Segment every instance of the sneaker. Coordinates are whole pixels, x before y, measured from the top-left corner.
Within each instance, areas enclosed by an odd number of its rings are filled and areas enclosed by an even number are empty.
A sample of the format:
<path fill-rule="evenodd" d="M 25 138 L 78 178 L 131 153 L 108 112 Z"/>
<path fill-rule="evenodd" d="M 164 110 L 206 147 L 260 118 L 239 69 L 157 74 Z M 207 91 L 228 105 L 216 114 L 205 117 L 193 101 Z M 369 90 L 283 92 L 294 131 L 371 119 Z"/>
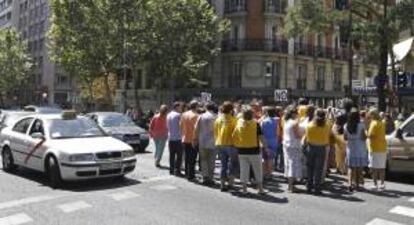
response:
<path fill-rule="evenodd" d="M 370 189 L 373 190 L 378 190 L 378 186 L 376 185 L 372 185 Z"/>
<path fill-rule="evenodd" d="M 386 186 L 385 188 L 385 184 L 383 184 L 379 186 L 379 190 L 383 191 L 384 189 L 385 191 Z"/>

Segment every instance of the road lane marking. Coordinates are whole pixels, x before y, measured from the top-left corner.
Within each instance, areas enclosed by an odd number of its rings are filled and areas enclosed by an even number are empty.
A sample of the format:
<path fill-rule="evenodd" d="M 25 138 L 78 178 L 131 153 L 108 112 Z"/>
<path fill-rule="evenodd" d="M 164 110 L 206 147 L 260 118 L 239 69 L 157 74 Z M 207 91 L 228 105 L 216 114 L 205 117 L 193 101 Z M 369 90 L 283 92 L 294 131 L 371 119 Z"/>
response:
<path fill-rule="evenodd" d="M 414 197 L 409 200 L 410 202 L 414 202 Z"/>
<path fill-rule="evenodd" d="M 390 210 L 390 214 L 391 213 L 407 216 L 410 217 L 414 217 L 414 208 L 412 208 L 401 206 L 397 206 Z"/>
<path fill-rule="evenodd" d="M 43 195 L 45 196 L 40 196 L 32 197 L 16 200 L 5 202 L 0 203 L 0 210 L 10 208 L 17 207 L 30 204 L 43 202 L 53 200 L 67 196 L 65 195 Z"/>
<path fill-rule="evenodd" d="M 158 185 L 150 187 L 150 189 L 161 191 L 165 191 L 178 189 L 177 188 L 177 187 L 170 185 Z"/>
<path fill-rule="evenodd" d="M 21 214 L 17 214 L 6 217 L 0 218 L 0 225 L 18 225 L 27 223 L 32 221 L 34 220 L 27 215 L 23 213 L 19 213 Z"/>
<path fill-rule="evenodd" d="M 65 213 L 69 213 L 84 209 L 93 207 L 87 203 L 83 201 L 75 201 L 77 202 L 73 202 L 65 204 L 60 205 L 57 207 Z"/>
<path fill-rule="evenodd" d="M 120 201 L 133 198 L 139 197 L 139 195 L 134 192 L 130 191 L 122 191 L 124 192 L 113 193 L 109 195 L 108 196 L 112 198 L 112 199 L 116 201 Z"/>
<path fill-rule="evenodd" d="M 403 224 L 390 221 L 377 218 L 374 219 L 365 225 L 405 225 Z"/>

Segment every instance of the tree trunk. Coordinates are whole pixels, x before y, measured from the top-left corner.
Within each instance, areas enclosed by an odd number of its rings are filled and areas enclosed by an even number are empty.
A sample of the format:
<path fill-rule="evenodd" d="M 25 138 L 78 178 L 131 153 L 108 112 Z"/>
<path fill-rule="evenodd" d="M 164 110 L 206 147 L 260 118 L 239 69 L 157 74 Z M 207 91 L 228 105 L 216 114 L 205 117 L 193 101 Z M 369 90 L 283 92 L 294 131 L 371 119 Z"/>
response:
<path fill-rule="evenodd" d="M 389 41 L 387 29 L 388 27 L 388 23 L 386 22 L 387 14 L 387 1 L 385 0 L 383 5 L 384 7 L 384 14 L 383 23 L 380 31 L 382 35 L 383 39 L 383 40 L 380 44 L 380 58 L 379 71 L 377 83 L 378 99 L 378 110 L 382 112 L 385 112 L 387 107 L 386 106 L 386 98 L 384 81 L 387 79 L 387 75 L 388 53 L 388 46 L 389 48 L 388 39 Z"/>
<path fill-rule="evenodd" d="M 87 83 L 89 95 L 88 97 L 89 97 L 88 103 L 89 102 L 87 110 L 90 111 L 95 111 L 95 102 L 93 90 L 93 81 L 88 81 Z"/>
<path fill-rule="evenodd" d="M 111 90 L 109 82 L 109 76 L 110 74 L 106 72 L 104 77 L 105 93 L 105 98 L 106 102 L 111 109 L 113 108 L 112 105 L 113 107 L 113 102 Z"/>
<path fill-rule="evenodd" d="M 141 87 L 137 87 L 137 78 L 138 80 L 137 74 L 138 76 L 136 68 L 133 67 L 132 70 L 133 83 L 134 93 L 134 98 L 135 106 L 138 111 L 141 111 L 140 98 L 139 100 L 138 89 L 139 88 Z"/>

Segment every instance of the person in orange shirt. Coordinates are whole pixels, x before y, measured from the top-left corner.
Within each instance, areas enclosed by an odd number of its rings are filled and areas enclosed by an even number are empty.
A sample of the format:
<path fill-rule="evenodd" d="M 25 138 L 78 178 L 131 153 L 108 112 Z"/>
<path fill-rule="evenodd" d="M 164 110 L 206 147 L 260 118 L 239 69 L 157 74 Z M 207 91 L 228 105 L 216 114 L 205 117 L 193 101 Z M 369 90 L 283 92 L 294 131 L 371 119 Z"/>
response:
<path fill-rule="evenodd" d="M 195 169 L 198 152 L 197 146 L 192 145 L 194 134 L 195 125 L 198 119 L 199 115 L 197 112 L 199 105 L 198 101 L 191 101 L 189 107 L 190 109 L 181 116 L 180 125 L 182 140 L 185 152 L 185 172 L 186 176 L 189 181 L 193 181 L 195 178 Z"/>

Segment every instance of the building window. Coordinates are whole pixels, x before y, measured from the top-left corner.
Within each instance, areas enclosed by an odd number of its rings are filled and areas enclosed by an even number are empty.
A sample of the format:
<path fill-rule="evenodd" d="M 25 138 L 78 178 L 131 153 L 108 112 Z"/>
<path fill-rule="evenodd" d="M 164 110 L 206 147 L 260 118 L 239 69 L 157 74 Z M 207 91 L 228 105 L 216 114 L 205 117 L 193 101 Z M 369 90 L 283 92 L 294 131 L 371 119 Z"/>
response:
<path fill-rule="evenodd" d="M 302 89 L 306 89 L 307 79 L 307 66 L 305 65 L 298 65 L 296 69 L 297 85 L 297 89 L 304 90 Z"/>
<path fill-rule="evenodd" d="M 323 66 L 318 66 L 316 72 L 316 90 L 323 90 L 321 91 L 325 90 L 325 67 Z"/>
<path fill-rule="evenodd" d="M 352 79 L 355 80 L 359 79 L 359 73 L 358 75 L 359 71 L 359 67 L 357 66 L 356 65 L 353 69 L 352 74 Z"/>
<path fill-rule="evenodd" d="M 239 62 L 232 62 L 231 74 L 229 78 L 229 87 L 236 88 L 237 88 L 241 87 L 242 75 L 242 64 Z"/>
<path fill-rule="evenodd" d="M 266 82 L 266 87 L 270 87 L 279 88 L 280 86 L 280 63 L 278 62 L 267 62 L 266 65 L 266 72 L 265 76 Z"/>
<path fill-rule="evenodd" d="M 343 90 L 342 89 L 342 68 L 339 67 L 334 69 L 333 85 L 333 89 L 337 91 Z"/>

